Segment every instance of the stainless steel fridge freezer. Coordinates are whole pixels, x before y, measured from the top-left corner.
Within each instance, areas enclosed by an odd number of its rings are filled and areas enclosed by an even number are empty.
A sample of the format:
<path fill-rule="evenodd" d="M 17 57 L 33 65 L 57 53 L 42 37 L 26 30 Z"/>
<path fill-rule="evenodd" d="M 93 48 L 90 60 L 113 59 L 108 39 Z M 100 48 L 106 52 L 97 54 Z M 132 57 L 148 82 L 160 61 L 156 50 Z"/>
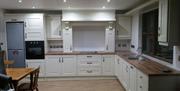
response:
<path fill-rule="evenodd" d="M 6 26 L 7 38 L 7 42 L 8 58 L 9 60 L 13 60 L 14 62 L 15 63 L 11 66 L 14 67 L 25 67 L 25 46 L 24 31 L 24 22 L 6 22 Z"/>

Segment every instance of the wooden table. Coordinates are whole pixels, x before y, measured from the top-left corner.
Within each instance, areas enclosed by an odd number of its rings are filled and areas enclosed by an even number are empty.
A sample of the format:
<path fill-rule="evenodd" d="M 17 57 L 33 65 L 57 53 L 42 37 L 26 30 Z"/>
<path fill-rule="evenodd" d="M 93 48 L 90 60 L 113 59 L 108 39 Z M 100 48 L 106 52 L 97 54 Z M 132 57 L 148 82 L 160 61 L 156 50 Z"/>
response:
<path fill-rule="evenodd" d="M 7 75 L 12 77 L 13 84 L 15 89 L 15 91 L 17 91 L 18 83 L 18 82 L 24 78 L 32 73 L 35 69 L 33 68 L 7 68 L 6 71 Z"/>

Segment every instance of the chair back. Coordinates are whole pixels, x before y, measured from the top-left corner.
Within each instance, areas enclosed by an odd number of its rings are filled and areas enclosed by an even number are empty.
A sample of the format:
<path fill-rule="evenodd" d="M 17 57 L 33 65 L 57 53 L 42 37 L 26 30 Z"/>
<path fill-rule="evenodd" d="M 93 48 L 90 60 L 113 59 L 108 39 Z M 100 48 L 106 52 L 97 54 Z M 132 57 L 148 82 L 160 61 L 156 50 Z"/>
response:
<path fill-rule="evenodd" d="M 31 81 L 30 85 L 31 89 L 34 89 L 38 87 L 38 81 L 40 69 L 40 67 L 36 68 L 32 73 L 31 76 L 30 80 L 31 78 Z"/>
<path fill-rule="evenodd" d="M 5 51 L 0 51 L 0 59 L 1 57 L 4 62 L 5 59 Z"/>
<path fill-rule="evenodd" d="M 6 91 L 10 89 L 14 89 L 14 87 L 12 83 L 12 78 L 6 75 L 2 74 L 0 74 L 0 90 L 1 91 L 1 90 Z"/>
<path fill-rule="evenodd" d="M 6 74 L 5 66 L 4 61 L 4 52 L 2 50 L 0 53 L 0 73 L 2 74 Z"/>

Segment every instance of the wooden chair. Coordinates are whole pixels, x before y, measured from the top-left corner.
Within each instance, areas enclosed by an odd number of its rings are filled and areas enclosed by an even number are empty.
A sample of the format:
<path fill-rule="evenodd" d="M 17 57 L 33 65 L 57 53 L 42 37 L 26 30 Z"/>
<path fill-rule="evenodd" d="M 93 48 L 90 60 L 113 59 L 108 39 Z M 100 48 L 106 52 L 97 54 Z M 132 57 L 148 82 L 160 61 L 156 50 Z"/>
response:
<path fill-rule="evenodd" d="M 4 63 L 8 69 L 8 66 L 14 63 L 14 61 L 5 59 L 6 56 L 5 53 L 6 55 L 5 51 L 0 51 L 0 58 L 3 58 L 1 59 L 5 62 Z"/>
<path fill-rule="evenodd" d="M 18 91 L 35 91 L 33 90 L 39 91 L 38 86 L 38 81 L 40 69 L 40 67 L 39 67 L 33 71 L 30 77 L 30 81 L 31 79 L 30 83 L 23 83 L 18 86 Z"/>
<path fill-rule="evenodd" d="M 14 91 L 14 87 L 12 82 L 12 78 L 6 75 L 2 74 L 0 74 L 0 91 Z"/>

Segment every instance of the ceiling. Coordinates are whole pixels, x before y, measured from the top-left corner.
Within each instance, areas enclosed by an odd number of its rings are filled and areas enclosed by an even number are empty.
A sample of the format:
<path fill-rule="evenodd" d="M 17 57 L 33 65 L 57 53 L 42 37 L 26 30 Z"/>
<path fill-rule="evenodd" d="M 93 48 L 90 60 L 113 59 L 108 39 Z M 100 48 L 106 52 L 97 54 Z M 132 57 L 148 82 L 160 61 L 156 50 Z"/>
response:
<path fill-rule="evenodd" d="M 120 10 L 124 10 L 131 9 L 149 0 L 110 0 L 110 2 L 107 2 L 107 0 L 66 0 L 66 2 L 63 1 L 65 0 L 22 0 L 22 2 L 21 3 L 17 2 L 20 0 L 0 0 L 0 8 L 5 9 L 35 9 L 52 10 L 56 10 L 73 9 L 81 9 L 85 10 L 92 9 L 90 10 L 97 9 L 107 9 Z"/>

